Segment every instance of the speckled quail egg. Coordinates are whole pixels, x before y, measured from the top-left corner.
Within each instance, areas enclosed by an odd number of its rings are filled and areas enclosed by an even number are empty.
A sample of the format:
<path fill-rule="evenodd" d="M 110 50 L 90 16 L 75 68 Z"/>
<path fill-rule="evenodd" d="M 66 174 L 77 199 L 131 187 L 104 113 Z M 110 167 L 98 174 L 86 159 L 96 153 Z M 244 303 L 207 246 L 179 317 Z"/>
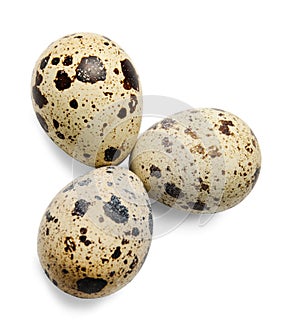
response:
<path fill-rule="evenodd" d="M 259 175 L 261 164 L 261 155 L 257 139 L 246 123 L 236 116 L 223 110 L 207 108 L 182 111 L 162 120 L 147 130 L 138 140 L 130 157 L 130 169 L 140 177 L 144 184 L 150 197 L 167 205 L 194 213 L 214 213 L 228 209 L 239 203 L 249 194 L 256 182 Z"/>
<path fill-rule="evenodd" d="M 106 37 L 91 33 L 78 33 L 61 38 L 51 44 L 41 55 L 35 65 L 32 78 L 32 102 L 38 120 L 44 130 L 53 141 L 68 154 L 81 162 L 91 166 L 116 165 L 126 158 L 134 145 L 140 128 L 142 109 L 142 94 L 140 82 L 136 71 L 128 55 L 115 43 Z"/>
<path fill-rule="evenodd" d="M 41 265 L 49 279 L 59 288 L 65 292 L 81 298 L 96 298 L 111 294 L 124 286 L 133 279 L 143 264 L 150 246 L 153 228 L 151 208 L 148 195 L 142 183 L 138 177 L 127 169 L 112 166 L 95 169 L 89 173 L 76 179 L 60 191 L 54 198 L 48 207 L 41 221 L 38 236 L 38 253 Z"/>

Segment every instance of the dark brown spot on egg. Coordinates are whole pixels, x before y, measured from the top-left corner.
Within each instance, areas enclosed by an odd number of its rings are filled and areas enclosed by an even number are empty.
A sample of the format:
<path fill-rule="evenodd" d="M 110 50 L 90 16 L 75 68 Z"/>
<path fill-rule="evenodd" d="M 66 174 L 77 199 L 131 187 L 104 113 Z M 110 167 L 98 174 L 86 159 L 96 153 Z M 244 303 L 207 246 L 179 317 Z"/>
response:
<path fill-rule="evenodd" d="M 110 147 L 106 149 L 104 153 L 105 154 L 104 159 L 106 161 L 110 161 L 108 162 L 114 161 L 120 156 L 121 152 L 119 149 L 112 147 Z"/>
<path fill-rule="evenodd" d="M 161 122 L 161 126 L 163 129 L 167 129 L 173 127 L 173 126 L 176 122 L 176 121 L 170 118 L 165 118 L 167 119 L 163 119 Z"/>
<path fill-rule="evenodd" d="M 72 212 L 72 215 L 75 216 L 75 215 L 78 216 L 83 217 L 87 211 L 90 204 L 90 203 L 83 199 L 81 199 L 75 202 L 75 206 Z"/>
<path fill-rule="evenodd" d="M 205 149 L 200 145 L 202 144 L 199 144 L 195 146 L 191 148 L 190 147 L 190 152 L 193 154 L 203 154 L 205 153 Z"/>
<path fill-rule="evenodd" d="M 76 245 L 74 239 L 71 237 L 66 237 L 64 243 L 65 245 L 65 249 L 64 247 L 65 252 L 71 252 L 76 251 Z"/>
<path fill-rule="evenodd" d="M 209 149 L 208 153 L 207 154 L 212 158 L 218 157 L 222 156 L 222 154 L 219 150 L 218 147 L 214 146 L 210 146 Z"/>
<path fill-rule="evenodd" d="M 129 268 L 132 270 L 135 268 L 138 263 L 138 261 L 139 261 L 137 256 L 135 255 L 133 260 L 130 265 Z"/>
<path fill-rule="evenodd" d="M 121 62 L 121 66 L 122 72 L 124 76 L 124 81 L 123 85 L 124 89 L 129 90 L 133 88 L 134 89 L 137 91 L 139 91 L 139 85 L 138 76 L 131 62 L 127 59 L 126 59 L 122 61 Z"/>
<path fill-rule="evenodd" d="M 126 108 L 121 108 L 117 115 L 117 116 L 121 119 L 125 118 L 127 113 Z"/>
<path fill-rule="evenodd" d="M 38 105 L 40 109 L 44 106 L 48 104 L 48 101 L 46 97 L 41 93 L 40 89 L 36 86 L 35 85 L 32 89 L 32 95 L 34 102 Z"/>
<path fill-rule="evenodd" d="M 184 130 L 184 133 L 190 136 L 194 139 L 197 139 L 198 137 L 196 133 L 192 131 L 192 130 L 189 126 L 188 128 Z"/>
<path fill-rule="evenodd" d="M 35 85 L 38 86 L 42 83 L 43 79 L 43 76 L 38 72 L 37 71 L 36 76 Z"/>
<path fill-rule="evenodd" d="M 119 198 L 114 195 L 112 195 L 110 201 L 106 203 L 103 207 L 105 214 L 115 222 L 118 223 L 125 223 L 128 221 L 129 217 L 128 208 L 121 204 Z"/>
<path fill-rule="evenodd" d="M 91 56 L 87 57 L 82 57 L 81 61 L 76 70 L 76 78 L 80 81 L 85 83 L 89 83 L 93 84 L 99 81 L 104 81 L 106 78 L 106 70 L 102 61 L 98 57 L 94 56 Z"/>
<path fill-rule="evenodd" d="M 135 111 L 138 104 L 138 101 L 137 96 L 136 96 L 132 94 L 130 96 L 130 101 L 128 105 L 130 110 L 130 113 L 133 113 Z"/>
<path fill-rule="evenodd" d="M 111 257 L 114 259 L 115 259 L 119 258 L 121 254 L 121 253 L 119 245 L 115 250 Z"/>
<path fill-rule="evenodd" d="M 85 236 L 80 236 L 79 238 L 80 242 L 84 242 L 83 243 L 86 241 L 87 237 L 84 235 Z"/>
<path fill-rule="evenodd" d="M 252 149 L 254 148 L 252 148 L 250 143 L 246 143 L 248 144 L 245 146 L 246 151 L 250 153 L 251 154 L 252 154 L 254 150 Z"/>
<path fill-rule="evenodd" d="M 152 165 L 151 164 L 150 171 L 150 176 L 158 178 L 162 177 L 161 176 L 161 172 L 160 168 L 156 167 L 158 166 Z"/>
<path fill-rule="evenodd" d="M 82 180 L 78 182 L 78 185 L 81 186 L 87 186 L 88 185 L 93 181 L 89 178 Z"/>
<path fill-rule="evenodd" d="M 164 184 L 164 185 L 166 193 L 174 198 L 182 198 L 183 196 L 182 190 L 173 183 L 168 183 Z"/>
<path fill-rule="evenodd" d="M 38 113 L 36 113 L 37 118 L 41 126 L 45 132 L 48 132 L 48 126 L 44 118 Z"/>
<path fill-rule="evenodd" d="M 53 127 L 54 125 L 55 129 L 58 129 L 59 125 L 59 122 L 57 120 L 53 119 Z"/>
<path fill-rule="evenodd" d="M 113 93 L 111 92 L 104 92 L 102 93 L 106 96 L 112 97 Z"/>
<path fill-rule="evenodd" d="M 222 125 L 220 125 L 219 130 L 222 133 L 229 136 L 229 135 L 233 134 L 230 131 L 229 126 L 233 126 L 235 125 L 231 122 L 233 121 L 221 120 L 220 121 Z"/>
<path fill-rule="evenodd" d="M 66 89 L 70 88 L 72 81 L 71 79 L 65 71 L 61 70 L 60 69 L 57 73 L 56 77 L 54 81 L 57 89 L 60 91 L 62 91 Z"/>
<path fill-rule="evenodd" d="M 54 57 L 56 58 L 53 58 L 51 62 L 53 64 L 51 65 L 56 65 L 60 62 L 60 58 L 58 57 Z"/>
<path fill-rule="evenodd" d="M 48 210 L 45 214 L 46 221 L 49 222 L 53 221 L 55 217 L 51 215 L 50 211 Z"/>
<path fill-rule="evenodd" d="M 74 109 L 77 109 L 78 107 L 78 101 L 77 103 L 76 99 L 72 99 L 69 103 L 70 107 Z"/>
<path fill-rule="evenodd" d="M 201 189 L 205 191 L 209 190 L 209 185 L 205 184 L 206 183 L 201 183 Z"/>
<path fill-rule="evenodd" d="M 199 200 L 195 201 L 197 202 L 188 202 L 188 206 L 192 209 L 194 210 L 201 211 L 205 210 L 207 208 L 206 204 L 202 202 Z"/>
<path fill-rule="evenodd" d="M 114 72 L 117 76 L 119 73 L 119 72 L 118 68 L 116 68 L 115 67 Z"/>
<path fill-rule="evenodd" d="M 61 132 L 57 131 L 56 133 L 57 137 L 63 140 L 65 139 L 64 133 L 63 135 Z"/>
<path fill-rule="evenodd" d="M 70 66 L 72 64 L 73 60 L 72 56 L 66 56 L 63 62 L 63 65 L 66 66 Z"/>
<path fill-rule="evenodd" d="M 165 147 L 169 147 L 173 145 L 173 144 L 169 139 L 168 137 L 164 137 L 162 140 L 162 145 Z"/>
<path fill-rule="evenodd" d="M 50 57 L 50 53 L 47 57 L 43 58 L 40 64 L 40 69 L 43 70 L 47 65 Z"/>
<path fill-rule="evenodd" d="M 87 294 L 91 294 L 99 292 L 107 285 L 107 281 L 101 278 L 97 278 L 97 279 L 89 277 L 84 277 L 86 278 L 81 279 L 76 282 L 78 291 L 79 291 L 83 292 Z"/>
<path fill-rule="evenodd" d="M 140 233 L 138 228 L 136 227 L 135 226 L 132 230 L 132 235 L 136 237 L 136 236 L 140 235 L 138 234 Z"/>

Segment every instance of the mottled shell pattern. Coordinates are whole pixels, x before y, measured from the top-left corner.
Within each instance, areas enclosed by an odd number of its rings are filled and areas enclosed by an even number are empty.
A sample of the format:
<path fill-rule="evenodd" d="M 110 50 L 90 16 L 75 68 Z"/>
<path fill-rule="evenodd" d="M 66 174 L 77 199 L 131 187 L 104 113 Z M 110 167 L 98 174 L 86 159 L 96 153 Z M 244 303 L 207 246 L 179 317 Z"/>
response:
<path fill-rule="evenodd" d="M 151 242 L 153 226 L 151 208 L 148 196 L 141 181 L 135 174 L 124 168 L 110 166 L 96 169 L 85 175 L 78 178 L 65 187 L 57 194 L 48 207 L 41 221 L 38 237 L 38 253 L 41 264 L 47 276 L 60 289 L 74 296 L 85 298 L 94 298 L 108 295 L 120 289 L 133 279 L 143 264 L 148 252 Z"/>
<path fill-rule="evenodd" d="M 130 159 L 130 168 L 143 182 L 151 197 L 169 206 L 194 213 L 215 213 L 232 207 L 239 203 L 249 194 L 256 182 L 260 171 L 261 157 L 258 141 L 253 133 L 246 123 L 236 116 L 228 112 L 217 109 L 204 108 L 182 111 L 157 123 L 140 136 L 132 152 Z"/>
<path fill-rule="evenodd" d="M 135 143 L 140 127 L 142 111 L 142 94 L 140 82 L 135 69 L 128 55 L 114 42 L 103 36 L 91 33 L 81 33 L 67 36 L 58 40 L 50 45 L 42 54 L 36 63 L 32 78 L 32 101 L 36 115 L 43 129 L 54 142 L 67 153 L 81 162 L 91 166 L 116 165 L 126 158 Z"/>

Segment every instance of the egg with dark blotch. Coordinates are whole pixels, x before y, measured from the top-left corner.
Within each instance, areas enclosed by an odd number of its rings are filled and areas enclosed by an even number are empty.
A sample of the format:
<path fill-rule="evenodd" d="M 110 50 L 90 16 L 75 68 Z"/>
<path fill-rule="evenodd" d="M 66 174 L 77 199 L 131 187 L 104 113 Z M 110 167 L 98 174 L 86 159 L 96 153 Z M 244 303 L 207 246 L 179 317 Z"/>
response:
<path fill-rule="evenodd" d="M 40 124 L 49 137 L 62 149 L 72 157 L 87 165 L 97 167 L 107 165 L 116 165 L 122 162 L 128 155 L 135 143 L 140 127 L 142 111 L 142 94 L 140 81 L 131 60 L 121 47 L 106 37 L 91 33 L 78 33 L 61 38 L 50 45 L 41 55 L 36 63 L 32 77 L 32 101 L 35 113 Z"/>
<path fill-rule="evenodd" d="M 166 118 L 149 128 L 138 140 L 130 156 L 130 168 L 143 182 L 150 197 L 172 207 L 193 213 L 214 213 L 228 209 L 238 204 L 251 192 L 259 176 L 261 164 L 261 155 L 259 145 L 256 136 L 245 122 L 236 116 L 223 110 L 208 108 L 203 108 L 183 111 Z"/>
<path fill-rule="evenodd" d="M 38 235 L 38 255 L 43 269 L 47 277 L 59 288 L 66 293 L 82 298 L 96 298 L 108 295 L 117 291 L 131 281 L 138 272 L 145 261 L 151 242 L 153 228 L 151 207 L 147 193 L 138 177 L 130 171 L 123 168 L 110 166 L 96 169 L 89 173 L 76 179 L 60 191 L 54 198 L 46 210 L 41 222 Z"/>

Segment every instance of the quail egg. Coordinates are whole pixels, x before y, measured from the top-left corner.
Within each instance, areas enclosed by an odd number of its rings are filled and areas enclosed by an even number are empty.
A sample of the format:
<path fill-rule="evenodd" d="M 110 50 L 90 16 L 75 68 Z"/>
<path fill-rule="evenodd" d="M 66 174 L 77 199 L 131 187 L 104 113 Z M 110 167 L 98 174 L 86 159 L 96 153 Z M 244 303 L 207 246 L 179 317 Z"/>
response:
<path fill-rule="evenodd" d="M 130 168 L 143 182 L 150 197 L 169 206 L 194 213 L 214 213 L 228 209 L 238 204 L 250 193 L 258 178 L 261 165 L 261 154 L 257 139 L 252 131 L 246 123 L 236 116 L 223 110 L 207 108 L 182 111 L 160 121 L 143 133 L 137 142 L 130 156 Z"/>
<path fill-rule="evenodd" d="M 81 298 L 96 298 L 111 294 L 129 283 L 139 271 L 144 262 L 150 247 L 153 227 L 151 208 L 148 196 L 139 178 L 128 169 L 112 166 L 97 168 L 87 174 L 76 179 L 60 191 L 54 198 L 46 210 L 41 222 L 38 235 L 38 255 L 43 269 L 50 280 L 62 291 Z"/>
<path fill-rule="evenodd" d="M 37 61 L 32 75 L 32 103 L 38 120 L 44 130 L 57 145 L 67 153 L 84 164 L 95 167 L 119 164 L 127 157 L 135 143 L 140 127 L 142 111 L 142 96 L 141 85 L 136 71 L 130 59 L 123 49 L 107 37 L 92 33 L 78 33 L 61 38 L 51 44 L 41 55 Z"/>

